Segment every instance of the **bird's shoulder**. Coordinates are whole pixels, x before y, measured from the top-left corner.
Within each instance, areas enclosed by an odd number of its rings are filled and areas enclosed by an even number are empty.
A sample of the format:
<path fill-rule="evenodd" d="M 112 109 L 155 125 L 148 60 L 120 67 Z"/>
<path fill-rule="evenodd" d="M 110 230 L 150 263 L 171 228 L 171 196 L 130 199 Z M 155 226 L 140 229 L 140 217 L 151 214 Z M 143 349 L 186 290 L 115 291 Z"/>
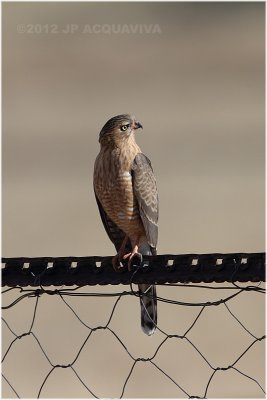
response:
<path fill-rule="evenodd" d="M 135 171 L 141 168 L 142 170 L 145 169 L 153 172 L 153 170 L 152 165 L 150 160 L 144 153 L 140 152 L 138 153 L 137 153 L 133 161 L 132 166 L 132 170 Z"/>

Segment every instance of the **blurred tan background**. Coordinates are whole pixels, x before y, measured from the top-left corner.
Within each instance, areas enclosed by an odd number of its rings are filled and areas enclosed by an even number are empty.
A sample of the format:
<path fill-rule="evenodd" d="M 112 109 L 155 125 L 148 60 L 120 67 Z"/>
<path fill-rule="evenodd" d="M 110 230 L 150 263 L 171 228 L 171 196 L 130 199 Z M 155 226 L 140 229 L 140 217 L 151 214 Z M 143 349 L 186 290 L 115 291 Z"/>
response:
<path fill-rule="evenodd" d="M 264 250 L 264 2 L 184 3 L 26 3 L 5 2 L 2 7 L 3 67 L 3 139 L 2 252 L 5 257 L 26 256 L 61 256 L 112 255 L 114 250 L 102 227 L 92 189 L 92 179 L 94 160 L 99 150 L 98 133 L 108 118 L 124 112 L 134 113 L 145 128 L 136 138 L 142 150 L 151 159 L 157 179 L 160 201 L 159 253 L 257 252 Z M 80 356 L 79 371 L 92 390 L 100 397 L 118 397 L 131 365 L 130 358 L 107 333 L 99 334 Z M 43 297 L 34 330 L 56 364 L 71 361 L 88 332 L 69 312 L 60 299 Z M 228 315 L 224 306 L 208 310 L 192 333 L 192 340 L 218 365 L 231 363 L 249 343 L 249 336 Z M 2 369 L 22 397 L 35 397 L 49 369 L 47 361 L 31 339 L 24 338 L 12 349 Z M 168 342 L 156 361 L 193 395 L 204 390 L 211 372 L 195 352 L 183 343 Z M 136 298 L 121 300 L 112 325 L 138 358 L 151 356 L 163 337 L 159 332 L 149 339 L 139 329 L 139 306 Z M 140 365 L 128 385 L 124 397 L 183 397 L 183 393 L 151 366 Z M 208 397 L 264 397 L 256 384 L 233 372 L 216 376 Z M 229 304 L 248 328 L 260 337 L 264 329 L 264 301 L 261 295 L 249 293 Z M 52 374 L 42 393 L 42 397 L 89 397 L 70 370 L 59 370 Z M 170 333 L 181 333 L 191 324 L 198 310 L 159 304 L 159 325 Z M 88 324 L 104 324 L 114 303 L 109 300 L 70 299 Z M 18 334 L 29 328 L 34 303 L 28 299 L 3 315 Z M 264 345 L 259 342 L 242 361 L 239 369 L 264 382 Z M 159 288 L 158 295 L 192 301 L 199 301 L 199 290 Z M 7 348 L 14 336 L 3 326 L 3 348 Z M 117 32 L 125 24 L 139 26 L 136 33 Z M 204 291 L 200 299 L 222 298 L 222 292 L 210 294 Z M 3 382 L 3 397 L 13 397 L 12 390 Z M 93 29 L 96 24 L 101 27 L 99 33 L 85 33 L 84 29 Z M 110 291 L 124 288 L 90 288 L 90 290 Z M 76 28 L 74 32 L 66 33 L 69 24 Z M 112 33 L 105 33 L 103 26 L 109 26 Z M 145 33 L 150 25 L 155 33 Z"/>

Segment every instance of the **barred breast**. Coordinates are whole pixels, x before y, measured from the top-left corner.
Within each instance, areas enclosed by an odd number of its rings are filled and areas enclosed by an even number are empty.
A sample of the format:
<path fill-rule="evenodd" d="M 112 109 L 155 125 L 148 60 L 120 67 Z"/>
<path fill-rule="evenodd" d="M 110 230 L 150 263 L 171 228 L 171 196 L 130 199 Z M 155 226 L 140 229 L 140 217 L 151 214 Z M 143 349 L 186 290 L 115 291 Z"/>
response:
<path fill-rule="evenodd" d="M 122 152 L 118 150 L 112 151 L 107 150 L 100 152 L 96 160 L 94 178 L 94 185 L 97 196 L 107 214 L 119 228 L 125 232 L 130 237 L 141 236 L 145 236 L 144 228 L 139 213 L 138 205 L 133 192 L 132 177 L 130 170 L 135 154 L 132 155 L 131 159 L 124 159 Z"/>

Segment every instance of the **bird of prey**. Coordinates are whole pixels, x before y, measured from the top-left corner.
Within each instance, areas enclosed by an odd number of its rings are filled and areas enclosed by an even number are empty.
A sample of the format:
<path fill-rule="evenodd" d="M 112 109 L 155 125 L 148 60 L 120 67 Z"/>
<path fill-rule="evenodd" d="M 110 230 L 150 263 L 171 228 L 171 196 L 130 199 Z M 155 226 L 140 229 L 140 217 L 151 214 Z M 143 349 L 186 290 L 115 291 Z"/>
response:
<path fill-rule="evenodd" d="M 94 174 L 94 190 L 101 218 L 106 231 L 118 252 L 112 261 L 113 267 L 117 272 L 121 265 L 121 261 L 128 259 L 128 269 L 130 270 L 133 257 L 144 255 L 156 255 L 156 249 L 158 233 L 158 196 L 155 177 L 150 161 L 141 151 L 135 140 L 135 133 L 139 128 L 143 128 L 133 115 L 123 114 L 109 119 L 99 133 L 100 151 L 95 161 Z M 148 336 L 154 333 L 157 323 L 157 312 L 156 289 L 154 285 L 144 284 L 138 284 L 141 308 L 141 327 Z"/>

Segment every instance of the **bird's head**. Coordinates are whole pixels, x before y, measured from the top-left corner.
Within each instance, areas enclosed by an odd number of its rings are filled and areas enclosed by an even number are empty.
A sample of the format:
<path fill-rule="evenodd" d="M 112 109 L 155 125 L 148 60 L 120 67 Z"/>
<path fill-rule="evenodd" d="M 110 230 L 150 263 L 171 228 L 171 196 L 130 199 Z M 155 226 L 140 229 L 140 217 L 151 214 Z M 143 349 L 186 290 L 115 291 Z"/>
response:
<path fill-rule="evenodd" d="M 121 114 L 123 115 L 118 115 L 108 120 L 101 130 L 99 136 L 99 141 L 102 145 L 104 142 L 108 143 L 113 142 L 117 142 L 126 140 L 133 135 L 135 131 L 139 128 L 143 128 L 140 122 L 138 122 L 134 116 L 127 114 Z"/>

